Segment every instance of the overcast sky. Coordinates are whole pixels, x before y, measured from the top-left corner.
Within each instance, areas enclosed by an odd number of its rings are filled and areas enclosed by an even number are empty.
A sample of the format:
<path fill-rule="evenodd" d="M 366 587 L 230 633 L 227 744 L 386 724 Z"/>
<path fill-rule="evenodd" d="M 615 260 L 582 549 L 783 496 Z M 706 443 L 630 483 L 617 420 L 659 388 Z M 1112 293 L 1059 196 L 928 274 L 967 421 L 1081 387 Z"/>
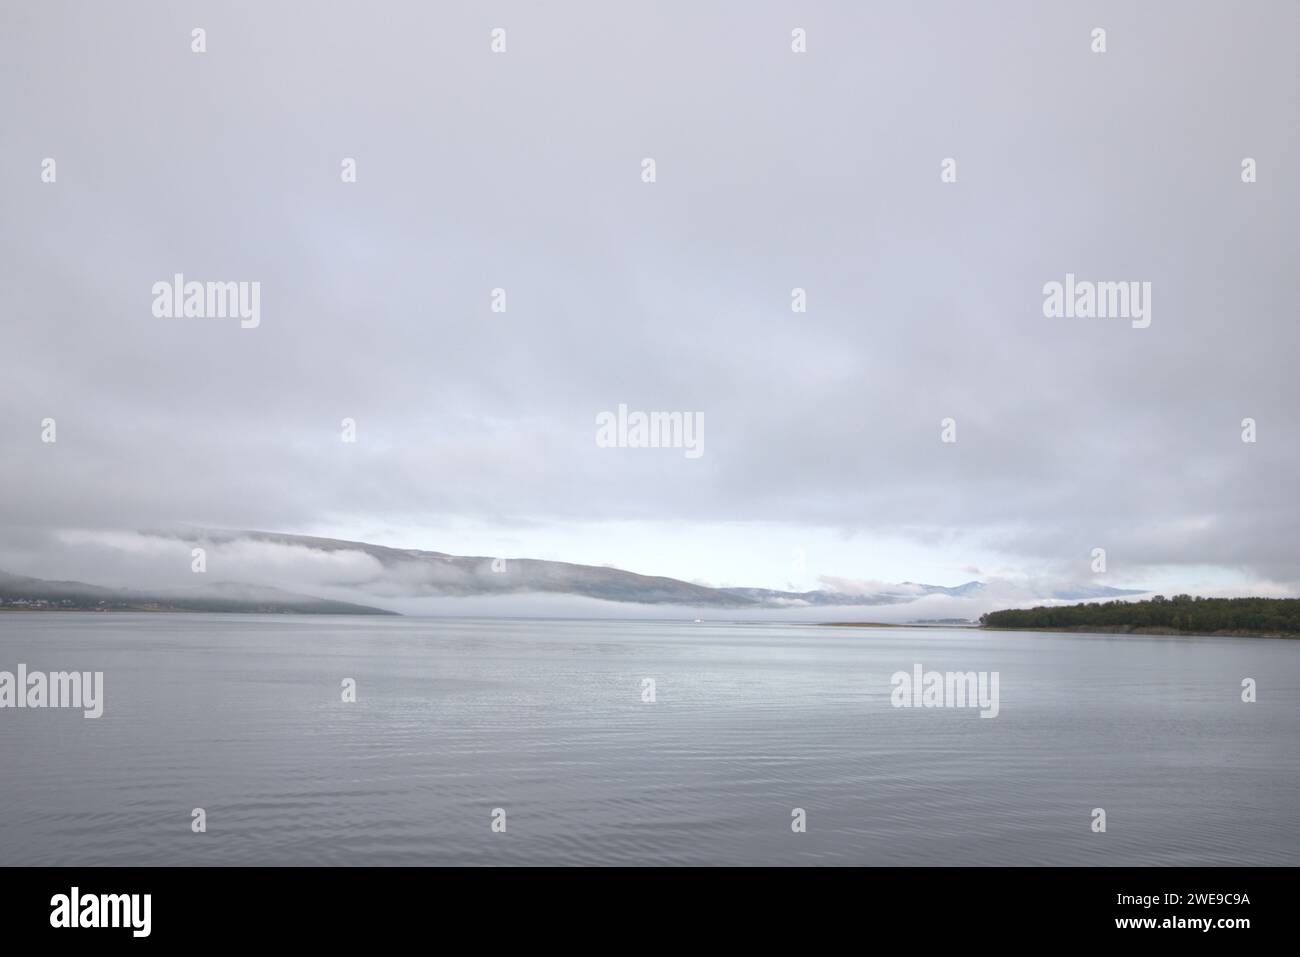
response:
<path fill-rule="evenodd" d="M 822 576 L 954 584 L 974 578 L 1027 577 L 1174 590 L 1296 593 L 1300 575 L 1297 227 L 1300 138 L 1296 3 L 395 3 L 4 3 L 0 30 L 0 569 L 48 574 L 54 532 L 196 525 L 319 534 L 459 553 L 557 558 L 728 585 L 816 587 Z M 1151 282 L 1150 327 L 1116 318 L 1044 318 L 1043 286 L 1071 272 L 1086 280 Z M 152 286 L 178 272 L 188 280 L 260 282 L 260 322 L 154 316 Z M 595 416 L 618 408 L 702 413 L 705 452 L 597 447 Z M 807 313 L 791 312 L 791 288 L 807 290 Z M 1107 575 L 1090 570 L 1095 547 L 1107 549 Z M 343 158 L 356 158 L 357 183 L 340 181 Z M 1242 158 L 1256 159 L 1258 182 L 1242 183 Z M 356 419 L 357 442 L 340 441 L 342 418 Z M 807 53 L 791 52 L 793 28 L 807 30 Z M 1106 28 L 1106 53 L 1091 52 L 1093 27 Z M 192 28 L 206 29 L 206 53 L 191 52 Z M 490 51 L 494 27 L 506 29 L 506 53 Z M 506 312 L 490 311 L 493 288 L 506 289 Z M 44 418 L 57 420 L 57 442 L 41 442 Z M 946 157 L 956 159 L 957 182 L 940 182 Z M 1256 419 L 1257 442 L 1242 442 L 1244 417 Z M 942 443 L 940 421 L 951 417 L 958 441 Z M 41 182 L 44 158 L 56 159 L 57 181 Z M 645 157 L 656 160 L 656 182 L 642 182 Z"/>

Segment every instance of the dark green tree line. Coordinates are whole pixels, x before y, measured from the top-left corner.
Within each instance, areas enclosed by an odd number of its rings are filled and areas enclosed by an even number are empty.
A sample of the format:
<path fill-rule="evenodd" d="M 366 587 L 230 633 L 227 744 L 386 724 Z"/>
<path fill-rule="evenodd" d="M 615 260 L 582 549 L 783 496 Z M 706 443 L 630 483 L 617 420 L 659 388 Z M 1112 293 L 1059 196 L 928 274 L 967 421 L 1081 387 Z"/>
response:
<path fill-rule="evenodd" d="M 1165 628 L 1187 633 L 1211 633 L 1219 631 L 1252 631 L 1300 635 L 1300 599 L 1240 598 L 1206 598 L 1183 595 L 1167 598 L 1157 595 L 1152 600 L 1137 602 L 1111 601 L 1100 603 L 1084 603 L 1068 606 L 1005 610 L 987 613 L 981 617 L 981 625 L 993 628 L 1049 630 L 1076 627 L 1118 628 Z"/>

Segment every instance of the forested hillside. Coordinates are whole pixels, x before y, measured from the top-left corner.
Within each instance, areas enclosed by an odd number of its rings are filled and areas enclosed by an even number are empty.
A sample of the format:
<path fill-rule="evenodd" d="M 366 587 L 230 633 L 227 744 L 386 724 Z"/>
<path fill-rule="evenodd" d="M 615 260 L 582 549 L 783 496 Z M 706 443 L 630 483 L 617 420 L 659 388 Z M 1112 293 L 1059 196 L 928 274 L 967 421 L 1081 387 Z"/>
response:
<path fill-rule="evenodd" d="M 1211 634 L 1220 632 L 1300 635 L 1300 599 L 1241 598 L 1227 599 L 1178 595 L 1171 599 L 1159 595 L 1148 601 L 1134 602 L 1114 601 L 1067 606 L 1006 610 L 987 613 L 981 617 L 981 625 L 989 628 L 1046 630 L 1091 628 L 1124 631 L 1152 629 L 1180 633 Z"/>

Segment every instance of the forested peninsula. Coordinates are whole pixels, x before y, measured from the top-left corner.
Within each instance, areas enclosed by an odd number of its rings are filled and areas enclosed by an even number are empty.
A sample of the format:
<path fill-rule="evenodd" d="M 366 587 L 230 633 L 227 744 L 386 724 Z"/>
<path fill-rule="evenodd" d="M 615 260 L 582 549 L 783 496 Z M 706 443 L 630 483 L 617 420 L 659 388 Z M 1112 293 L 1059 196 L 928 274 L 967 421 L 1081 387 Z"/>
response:
<path fill-rule="evenodd" d="M 1111 633 L 1165 634 L 1279 637 L 1300 637 L 1300 599 L 1244 598 L 1209 598 L 1178 595 L 1172 598 L 1158 595 L 1149 600 L 1136 602 L 1119 601 L 996 611 L 981 615 L 980 626 L 989 629 L 1017 629 Z"/>

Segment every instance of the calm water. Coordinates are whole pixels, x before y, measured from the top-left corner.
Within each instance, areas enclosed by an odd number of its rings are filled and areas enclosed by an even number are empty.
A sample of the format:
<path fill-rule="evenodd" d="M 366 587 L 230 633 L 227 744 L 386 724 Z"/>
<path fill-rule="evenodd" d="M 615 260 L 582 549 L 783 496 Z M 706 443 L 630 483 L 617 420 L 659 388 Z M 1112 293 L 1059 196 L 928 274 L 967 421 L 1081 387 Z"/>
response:
<path fill-rule="evenodd" d="M 96 721 L 62 710 L 0 710 L 0 865 L 19 864 L 1300 864 L 1300 642 L 719 624 L 21 613 L 0 615 L 0 670 L 103 670 L 106 713 Z M 1000 672 L 1000 716 L 982 720 L 975 709 L 897 709 L 890 706 L 890 675 L 920 662 L 927 670 Z M 1260 682 L 1256 704 L 1239 700 L 1243 676 Z M 793 807 L 807 809 L 808 833 L 791 833 Z M 194 807 L 207 809 L 208 833 L 190 832 Z M 1107 833 L 1090 831 L 1092 808 L 1106 808 Z M 357 703 L 340 701 L 343 678 L 357 680 Z M 491 832 L 492 808 L 506 809 L 506 834 Z M 656 702 L 641 701 L 644 677 L 655 678 Z"/>

